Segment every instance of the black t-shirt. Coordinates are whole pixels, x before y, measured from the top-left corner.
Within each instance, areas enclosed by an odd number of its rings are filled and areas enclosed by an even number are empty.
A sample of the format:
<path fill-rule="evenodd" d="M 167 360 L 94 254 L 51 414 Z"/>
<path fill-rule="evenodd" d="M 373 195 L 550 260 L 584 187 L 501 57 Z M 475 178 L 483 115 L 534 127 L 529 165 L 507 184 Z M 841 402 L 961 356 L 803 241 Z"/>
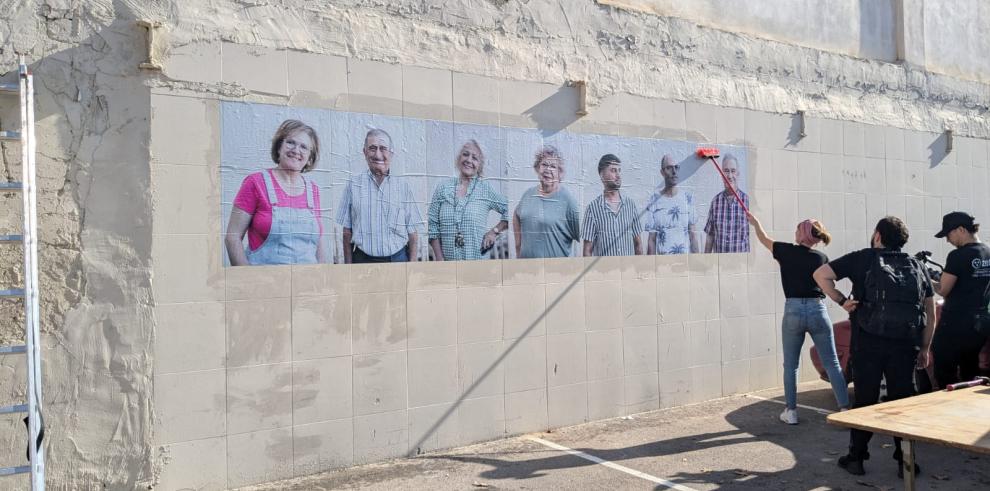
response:
<path fill-rule="evenodd" d="M 772 252 L 774 257 L 780 265 L 781 280 L 785 297 L 790 298 L 824 298 L 824 294 L 815 281 L 812 275 L 817 268 L 828 262 L 827 256 L 821 252 L 804 246 L 781 242 L 773 242 Z"/>
<path fill-rule="evenodd" d="M 868 248 L 852 252 L 829 262 L 830 266 L 839 280 L 849 278 L 852 284 L 851 296 L 855 299 L 861 299 L 865 297 L 865 284 L 866 275 L 872 266 L 876 256 L 880 249 Z M 858 321 L 857 314 L 858 309 L 850 313 L 850 320 L 853 327 L 853 338 L 880 340 L 887 343 L 902 342 L 906 344 L 917 344 L 913 340 L 894 340 L 887 338 L 882 338 L 863 331 Z M 933 297 L 934 293 L 928 274 L 924 272 L 925 276 L 923 283 L 924 293 L 925 298 Z M 900 252 L 890 249 L 886 249 L 887 252 Z M 922 271 L 926 271 L 923 267 Z"/>
<path fill-rule="evenodd" d="M 951 251 L 948 255 L 944 271 L 958 277 L 955 283 L 945 300 L 942 310 L 948 313 L 975 313 L 981 306 L 985 306 L 984 294 L 990 279 L 990 247 L 982 243 L 972 243 Z"/>

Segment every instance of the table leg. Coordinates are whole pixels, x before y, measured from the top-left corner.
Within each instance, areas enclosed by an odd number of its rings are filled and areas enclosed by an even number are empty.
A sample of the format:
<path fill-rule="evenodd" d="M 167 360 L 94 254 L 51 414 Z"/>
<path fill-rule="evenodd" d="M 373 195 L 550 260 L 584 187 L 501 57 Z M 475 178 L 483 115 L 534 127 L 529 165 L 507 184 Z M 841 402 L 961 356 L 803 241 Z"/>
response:
<path fill-rule="evenodd" d="M 905 491 L 914 491 L 915 487 L 915 457 L 914 442 L 909 439 L 904 439 L 902 443 L 903 451 L 903 457 L 902 461 L 904 478 Z"/>

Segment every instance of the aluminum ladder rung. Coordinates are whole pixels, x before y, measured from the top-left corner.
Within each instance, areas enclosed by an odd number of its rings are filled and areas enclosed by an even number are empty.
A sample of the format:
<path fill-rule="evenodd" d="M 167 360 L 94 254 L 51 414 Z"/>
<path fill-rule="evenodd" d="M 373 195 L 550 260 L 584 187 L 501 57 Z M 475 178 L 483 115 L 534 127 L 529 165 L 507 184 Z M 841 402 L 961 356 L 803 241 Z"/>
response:
<path fill-rule="evenodd" d="M 0 467 L 0 476 L 5 476 L 26 473 L 30 472 L 31 466 L 26 466 L 2 467 Z"/>
<path fill-rule="evenodd" d="M 17 404 L 16 405 L 4 406 L 0 406 L 0 414 L 5 414 L 24 413 L 28 412 L 28 404 Z"/>
<path fill-rule="evenodd" d="M 20 288 L 0 290 L 0 297 L 20 297 L 24 301 L 25 345 L 0 346 L 0 353 L 24 353 L 26 362 L 26 399 L 23 403 L 0 407 L 0 414 L 27 413 L 28 457 L 29 466 L 0 467 L 0 476 L 23 473 L 30 473 L 30 490 L 35 491 L 45 491 L 45 451 L 41 441 L 44 434 L 41 362 L 37 343 L 41 337 L 38 322 L 39 318 L 37 228 L 37 192 L 36 131 L 35 126 L 33 77 L 24 56 L 20 56 L 18 72 L 19 84 L 0 83 L 0 93 L 15 92 L 19 93 L 20 125 L 17 131 L 5 130 L 0 132 L 0 141 L 16 140 L 20 143 L 22 161 L 20 182 L 0 182 L 0 192 L 20 191 L 23 202 L 24 225 L 20 234 L 0 235 L 2 242 L 23 241 L 24 285 Z"/>

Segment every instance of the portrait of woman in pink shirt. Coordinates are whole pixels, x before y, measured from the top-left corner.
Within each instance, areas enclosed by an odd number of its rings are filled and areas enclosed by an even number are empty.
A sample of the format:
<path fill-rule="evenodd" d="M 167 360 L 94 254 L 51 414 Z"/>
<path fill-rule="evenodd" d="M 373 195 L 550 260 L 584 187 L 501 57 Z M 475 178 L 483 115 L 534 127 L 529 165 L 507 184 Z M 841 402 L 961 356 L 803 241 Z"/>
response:
<path fill-rule="evenodd" d="M 226 248 L 231 265 L 292 264 L 326 263 L 327 254 L 322 235 L 320 196 L 318 186 L 304 176 L 317 165 L 319 154 L 319 140 L 313 128 L 298 120 L 285 120 L 274 134 L 270 151 L 275 167 L 251 174 L 244 179 L 234 200 L 225 238 Z M 246 248 L 243 240 L 246 234 L 248 239 Z"/>

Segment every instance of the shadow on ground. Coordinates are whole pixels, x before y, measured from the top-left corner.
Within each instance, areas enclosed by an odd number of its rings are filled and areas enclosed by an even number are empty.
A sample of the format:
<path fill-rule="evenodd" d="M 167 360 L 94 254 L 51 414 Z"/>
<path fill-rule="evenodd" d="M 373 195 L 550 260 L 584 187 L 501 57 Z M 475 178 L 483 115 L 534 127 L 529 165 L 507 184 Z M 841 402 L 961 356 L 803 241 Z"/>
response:
<path fill-rule="evenodd" d="M 668 489 L 652 482 L 545 446 L 531 439 L 537 437 L 691 489 L 702 490 L 902 490 L 901 480 L 897 478 L 890 437 L 876 436 L 871 444 L 872 460 L 867 462 L 867 476 L 851 476 L 836 466 L 835 461 L 846 449 L 849 431 L 826 424 L 824 414 L 799 407 L 800 425 L 788 426 L 777 420 L 783 407 L 778 389 L 684 406 L 559 429 L 552 432 L 505 439 L 383 463 L 365 465 L 297 479 L 251 487 L 251 491 L 283 491 L 355 489 L 370 490 L 423 489 L 432 491 L 474 489 Z M 918 445 L 919 461 L 925 472 L 919 477 L 918 490 L 973 491 L 990 489 L 990 458 L 954 449 L 927 445 Z M 833 410 L 836 404 L 827 383 L 815 382 L 800 385 L 799 404 Z"/>
<path fill-rule="evenodd" d="M 607 434 L 625 421 L 618 420 L 585 426 L 600 426 L 596 431 L 581 431 L 576 427 L 562 430 L 545 438 L 585 453 L 679 484 L 699 489 L 899 489 L 903 486 L 897 477 L 890 437 L 876 436 L 871 443 L 872 459 L 866 463 L 867 476 L 853 476 L 838 468 L 834 461 L 847 450 L 848 431 L 825 424 L 824 415 L 802 410 L 802 424 L 795 426 L 784 425 L 776 419 L 783 406 L 776 402 L 748 398 L 756 402 L 733 409 L 725 414 L 723 425 L 729 428 L 664 438 L 662 411 L 637 416 L 637 427 L 624 426 L 620 431 L 629 433 L 628 439 L 633 440 L 643 431 L 658 433 L 659 438 L 633 445 L 613 446 L 619 438 Z M 987 459 L 958 450 L 919 444 L 919 461 L 925 471 L 918 479 L 919 489 L 987 489 L 990 484 L 990 464 Z M 597 465 L 592 462 L 559 452 L 551 456 L 532 459 L 505 458 L 503 454 L 472 454 L 423 456 L 429 459 L 441 459 L 488 466 L 478 477 L 498 488 L 500 481 L 520 481 L 548 476 L 563 470 Z M 834 408 L 831 391 L 824 388 L 801 393 L 801 402 L 823 408 Z M 688 407 L 670 410 L 680 412 L 692 409 Z M 661 484 L 655 489 L 668 489 Z M 597 440 L 609 440 L 599 445 Z"/>

